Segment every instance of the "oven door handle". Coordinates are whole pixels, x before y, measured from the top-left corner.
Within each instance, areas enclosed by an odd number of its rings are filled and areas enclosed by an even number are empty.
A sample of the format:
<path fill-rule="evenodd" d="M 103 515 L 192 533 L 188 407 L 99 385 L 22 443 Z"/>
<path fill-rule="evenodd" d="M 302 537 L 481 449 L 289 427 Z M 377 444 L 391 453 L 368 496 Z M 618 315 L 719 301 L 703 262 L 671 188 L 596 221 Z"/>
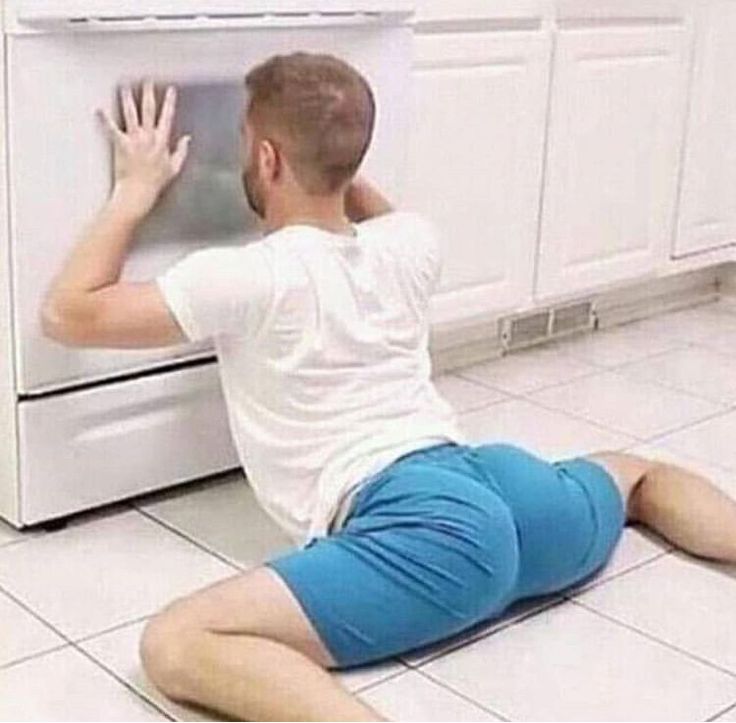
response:
<path fill-rule="evenodd" d="M 256 0 L 250 3 L 239 0 L 145 0 L 141 1 L 87 0 L 10 0 L 11 6 L 6 10 L 11 32 L 135 31 L 192 29 L 300 27 L 344 25 L 400 24 L 410 19 L 413 12 L 413 3 L 403 0 L 280 0 Z"/>

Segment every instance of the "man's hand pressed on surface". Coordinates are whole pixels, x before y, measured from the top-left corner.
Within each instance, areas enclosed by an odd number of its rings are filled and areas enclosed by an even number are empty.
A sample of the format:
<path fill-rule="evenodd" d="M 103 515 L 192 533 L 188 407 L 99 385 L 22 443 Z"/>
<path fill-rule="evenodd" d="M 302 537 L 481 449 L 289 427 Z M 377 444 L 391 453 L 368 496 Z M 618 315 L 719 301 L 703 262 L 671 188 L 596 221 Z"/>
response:
<path fill-rule="evenodd" d="M 113 197 L 121 198 L 132 212 L 137 212 L 141 218 L 150 212 L 162 192 L 180 172 L 186 159 L 190 140 L 189 135 L 179 138 L 174 152 L 170 151 L 171 135 L 176 103 L 176 89 L 170 85 L 166 90 L 158 121 L 156 117 L 157 106 L 153 83 L 147 80 L 143 87 L 140 115 L 129 85 L 121 89 L 121 103 L 123 111 L 125 130 L 121 130 L 103 109 L 98 112 L 107 130 L 114 149 L 114 186 Z"/>

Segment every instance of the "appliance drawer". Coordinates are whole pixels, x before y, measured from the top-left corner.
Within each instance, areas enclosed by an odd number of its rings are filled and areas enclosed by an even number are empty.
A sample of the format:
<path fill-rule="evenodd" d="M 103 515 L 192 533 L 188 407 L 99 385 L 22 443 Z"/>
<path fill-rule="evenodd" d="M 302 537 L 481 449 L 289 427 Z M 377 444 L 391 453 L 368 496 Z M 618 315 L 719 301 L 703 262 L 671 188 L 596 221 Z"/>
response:
<path fill-rule="evenodd" d="M 20 458 L 20 520 L 14 521 L 21 525 L 32 524 L 238 466 L 239 462 L 231 436 L 216 363 L 212 363 L 40 399 L 21 401 L 18 406 Z"/>

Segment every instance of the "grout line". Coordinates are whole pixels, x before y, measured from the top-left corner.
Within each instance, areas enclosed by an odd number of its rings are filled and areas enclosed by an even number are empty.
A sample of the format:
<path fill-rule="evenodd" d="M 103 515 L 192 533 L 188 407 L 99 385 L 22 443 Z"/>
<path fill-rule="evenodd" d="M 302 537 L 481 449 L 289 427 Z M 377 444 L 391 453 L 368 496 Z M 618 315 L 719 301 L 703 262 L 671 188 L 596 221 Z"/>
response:
<path fill-rule="evenodd" d="M 167 712 L 162 706 L 152 699 L 142 691 L 138 690 L 134 685 L 121 676 L 111 668 L 84 649 L 73 643 L 72 644 L 73 648 L 127 689 L 136 697 L 164 716 L 168 721 L 176 721 L 177 719 Z"/>
<path fill-rule="evenodd" d="M 430 675 L 424 671 L 416 670 L 415 672 L 434 684 L 446 690 L 476 707 L 504 721 L 511 721 L 512 719 L 502 714 L 485 704 L 474 699 L 443 681 Z"/>
<path fill-rule="evenodd" d="M 466 381 L 470 381 L 483 386 L 494 391 L 500 392 L 515 398 L 522 398 L 532 394 L 574 382 L 604 373 L 607 370 L 595 367 L 591 367 L 591 369 L 579 374 L 564 379 L 527 390 L 517 391 L 506 390 L 475 378 L 462 376 L 462 369 L 456 374 Z"/>
<path fill-rule="evenodd" d="M 9 592 L 4 587 L 0 586 L 0 590 L 16 603 L 44 625 L 49 628 L 61 638 L 64 642 L 51 649 L 32 654 L 0 666 L 0 671 L 13 667 L 61 650 L 67 649 L 74 650 L 88 658 L 95 666 L 101 669 L 130 691 L 138 698 L 162 714 L 169 720 L 175 720 L 155 703 L 137 691 L 126 681 L 80 647 L 68 636 L 48 621 L 43 618 L 16 596 Z"/>
<path fill-rule="evenodd" d="M 716 721 L 723 715 L 732 711 L 736 711 L 736 701 L 734 703 L 723 709 L 706 719 L 706 721 Z"/>
<path fill-rule="evenodd" d="M 639 362 L 635 362 L 617 368 L 615 371 L 618 375 L 639 383 L 645 383 L 671 391 L 686 395 L 715 404 L 726 410 L 731 408 L 735 403 L 733 399 L 727 402 L 722 401 L 714 398 L 676 385 L 670 381 L 662 381 L 637 375 L 626 371 L 626 366 L 633 366 Z M 671 355 L 671 352 L 662 352 L 661 356 Z M 649 357 L 646 361 L 656 360 L 656 357 Z M 717 354 L 708 349 L 706 351 L 711 354 Z M 693 349 L 702 349 L 694 345 Z M 724 356 L 724 361 L 729 358 Z M 729 360 L 733 363 L 733 358 Z M 685 346 L 683 350 L 688 349 Z"/>
<path fill-rule="evenodd" d="M 551 406 L 531 396 L 524 396 L 523 399 L 547 410 L 565 415 L 574 419 L 585 422 L 608 432 L 627 437 L 641 444 L 651 443 L 655 440 L 664 438 L 670 435 L 719 417 L 724 416 L 731 411 L 727 408 L 721 408 L 714 412 L 666 430 L 657 432 L 651 435 L 642 436 L 636 435 L 630 431 L 623 431 L 603 424 L 575 412 Z M 701 398 L 687 395 L 698 401 L 705 401 Z"/>
<path fill-rule="evenodd" d="M 137 618 L 120 623 L 118 623 L 112 626 L 78 638 L 70 639 L 70 643 L 77 645 L 95 640 L 96 639 L 103 636 L 143 622 L 153 617 L 157 613 L 151 613 Z"/>
<path fill-rule="evenodd" d="M 399 677 L 411 671 L 413 669 L 404 663 L 399 657 L 389 658 L 389 662 L 393 661 L 399 664 L 399 670 L 387 674 L 386 676 L 353 689 L 349 689 L 345 683 L 340 683 L 350 694 L 355 695 L 371 690 L 389 681 Z M 340 673 L 340 669 L 331 672 Z"/>
<path fill-rule="evenodd" d="M 26 602 L 10 591 L 2 584 L 0 584 L 0 591 L 44 626 L 49 629 L 61 638 L 68 644 L 72 643 L 71 639 L 51 622 L 45 619 L 28 604 Z"/>
<path fill-rule="evenodd" d="M 144 517 L 157 524 L 215 558 L 232 568 L 237 573 L 242 573 L 250 569 L 215 550 L 210 548 L 199 539 L 180 529 L 171 523 L 159 517 L 150 511 L 135 507 L 134 509 Z"/>
<path fill-rule="evenodd" d="M 518 401 L 522 401 L 545 410 L 571 419 L 578 422 L 582 422 L 597 429 L 602 432 L 628 438 L 633 444 L 642 444 L 647 442 L 647 438 L 638 437 L 629 432 L 624 432 L 588 418 L 576 413 L 554 407 L 540 401 L 530 396 L 523 395 L 519 395 L 514 398 Z M 631 445 L 627 445 L 624 449 Z"/>
<path fill-rule="evenodd" d="M 700 425 L 731 414 L 733 410 L 732 406 L 719 411 L 690 423 L 679 426 L 668 431 L 659 433 L 643 441 L 648 444 L 656 444 L 662 440 L 674 434 L 682 432 L 692 427 L 700 426 Z M 703 462 L 712 463 L 708 460 L 702 460 Z M 719 468 L 721 465 L 716 463 Z"/>
<path fill-rule="evenodd" d="M 27 654 L 0 665 L 0 674 L 4 671 L 27 662 L 64 649 L 73 647 L 71 643 L 63 641 L 56 645 L 33 653 Z"/>
<path fill-rule="evenodd" d="M 727 675 L 732 678 L 736 679 L 736 672 L 730 670 L 721 666 L 720 665 L 656 636 L 655 635 L 624 621 L 610 615 L 589 605 L 574 599 L 570 599 L 569 602 L 582 608 L 612 623 L 629 630 L 662 646 L 679 653 L 688 658 Z"/>
<path fill-rule="evenodd" d="M 532 618 L 566 602 L 565 598 L 555 594 L 552 599 L 495 625 L 491 624 L 487 630 L 479 632 L 477 636 L 472 635 L 466 639 L 459 640 L 454 643 L 448 641 L 447 647 L 442 648 L 413 664 L 402 658 L 403 662 L 411 669 L 418 670 L 431 663 L 462 648 L 476 643 Z M 442 640 L 437 642 L 441 644 Z"/>
<path fill-rule="evenodd" d="M 699 348 L 728 360 L 729 356 L 702 343 L 692 340 L 679 341 L 673 337 L 663 336 L 663 340 L 673 343 L 672 349 L 655 351 L 634 359 L 610 366 L 596 363 L 577 355 L 560 350 L 560 341 L 550 340 L 534 346 L 530 350 L 555 349 L 562 355 L 579 364 L 591 366 L 596 371 L 525 391 L 510 392 L 479 380 L 464 376 L 462 370 L 485 364 L 492 365 L 497 359 L 491 359 L 486 362 L 480 362 L 456 369 L 452 373 L 467 381 L 475 382 L 487 388 L 505 393 L 514 398 L 520 398 L 536 401 L 530 398 L 534 394 L 590 377 L 597 373 L 613 373 L 635 382 L 649 384 L 714 404 L 718 404 L 726 410 L 736 405 L 736 401 L 726 405 L 711 398 L 682 389 L 670 384 L 666 384 L 651 380 L 643 380 L 622 372 L 625 367 L 689 348 Z M 589 332 L 580 338 L 592 337 L 601 332 Z M 587 418 L 570 415 L 590 422 Z M 554 408 L 544 407 L 556 411 L 565 411 Z M 618 434 L 622 431 L 610 429 Z M 506 355 L 505 359 L 514 355 Z M 631 436 L 629 432 L 622 433 Z"/>
<path fill-rule="evenodd" d="M 644 560 L 609 576 L 603 577 L 600 579 L 593 579 L 590 583 L 579 588 L 573 593 L 562 593 L 566 599 L 571 601 L 592 590 L 597 589 L 619 578 L 644 567 L 666 556 L 670 555 L 674 548 L 663 550 Z"/>

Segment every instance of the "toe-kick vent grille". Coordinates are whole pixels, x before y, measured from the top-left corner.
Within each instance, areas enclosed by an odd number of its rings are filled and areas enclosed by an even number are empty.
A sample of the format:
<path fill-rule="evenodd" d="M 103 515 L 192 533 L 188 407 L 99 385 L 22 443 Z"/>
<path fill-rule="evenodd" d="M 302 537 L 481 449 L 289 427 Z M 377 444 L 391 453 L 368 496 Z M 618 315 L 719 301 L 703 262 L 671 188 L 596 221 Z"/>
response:
<path fill-rule="evenodd" d="M 549 310 L 530 314 L 501 320 L 501 334 L 502 344 L 505 349 L 514 349 L 529 346 L 541 342 L 549 337 L 551 314 Z"/>
<path fill-rule="evenodd" d="M 533 312 L 518 316 L 505 318 L 500 321 L 500 336 L 504 350 L 509 351 L 530 346 L 575 332 L 594 329 L 595 324 L 595 315 L 592 302 L 587 301 Z"/>
<path fill-rule="evenodd" d="M 592 304 L 591 302 L 584 302 L 553 309 L 552 316 L 551 334 L 554 336 L 587 329 L 592 329 L 594 324 L 594 318 Z"/>

